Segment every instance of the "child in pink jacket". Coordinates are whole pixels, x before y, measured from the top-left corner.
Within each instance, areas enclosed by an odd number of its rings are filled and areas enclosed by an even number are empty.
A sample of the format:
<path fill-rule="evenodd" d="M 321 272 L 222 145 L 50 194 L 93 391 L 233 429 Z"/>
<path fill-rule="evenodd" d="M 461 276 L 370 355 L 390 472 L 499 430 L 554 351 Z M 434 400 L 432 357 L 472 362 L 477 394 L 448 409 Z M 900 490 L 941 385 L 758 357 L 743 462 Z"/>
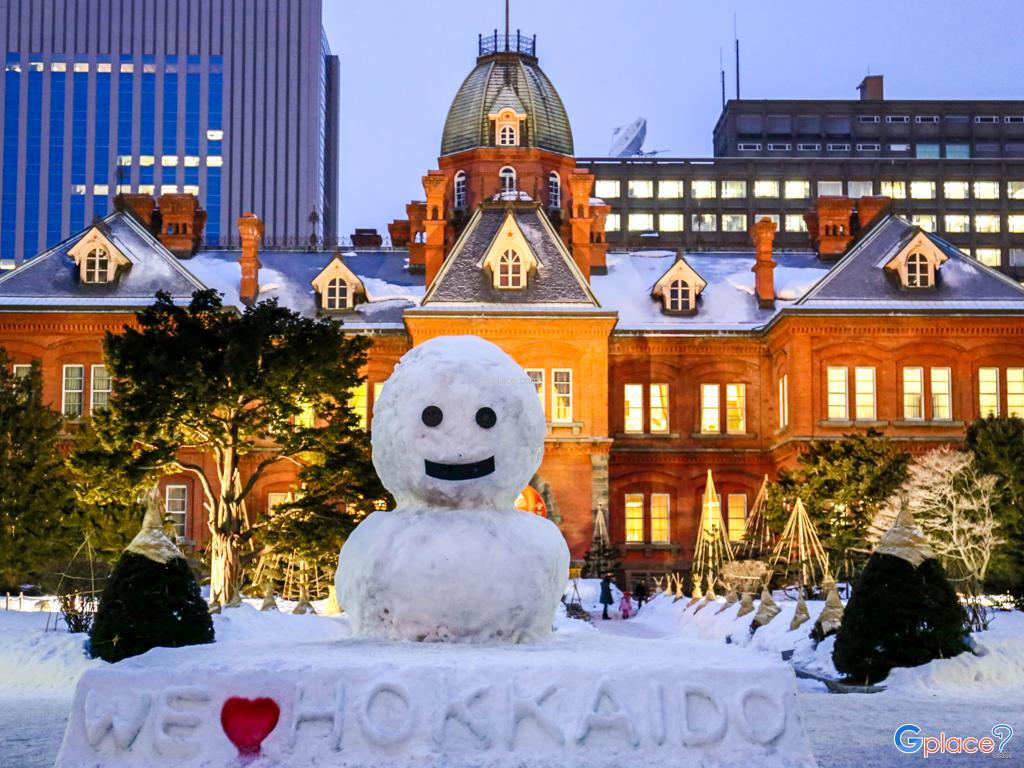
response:
<path fill-rule="evenodd" d="M 623 619 L 629 619 L 632 613 L 631 592 L 624 592 L 619 605 L 619 610 Z"/>

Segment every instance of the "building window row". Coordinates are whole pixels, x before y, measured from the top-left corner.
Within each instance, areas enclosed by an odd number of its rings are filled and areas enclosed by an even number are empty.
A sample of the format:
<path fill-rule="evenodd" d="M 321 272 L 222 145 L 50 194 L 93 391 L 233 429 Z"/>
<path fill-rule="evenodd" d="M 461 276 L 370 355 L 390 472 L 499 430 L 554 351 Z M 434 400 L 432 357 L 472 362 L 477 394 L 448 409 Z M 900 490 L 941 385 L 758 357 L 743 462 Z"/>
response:
<path fill-rule="evenodd" d="M 669 430 L 669 387 L 667 383 L 653 383 L 646 386 L 639 384 L 625 384 L 624 389 L 624 432 L 631 433 L 667 434 Z"/>
<path fill-rule="evenodd" d="M 649 497 L 641 493 L 634 493 L 625 495 L 625 540 L 627 544 L 649 543 L 654 544 L 667 544 L 671 542 L 670 521 L 671 498 L 669 494 L 659 493 L 650 494 Z"/>
<path fill-rule="evenodd" d="M 87 366 L 79 364 L 66 364 L 62 370 L 61 414 L 67 418 L 74 419 L 80 418 L 84 415 L 107 407 L 112 389 L 112 380 L 104 364 L 88 366 L 88 402 L 86 398 Z M 19 369 L 27 374 L 32 366 L 15 366 L 15 374 L 19 373 Z"/>
<path fill-rule="evenodd" d="M 746 385 L 741 383 L 728 383 L 723 385 L 716 383 L 703 383 L 700 389 L 700 434 L 721 434 L 723 430 L 727 434 L 747 434 L 746 404 Z"/>

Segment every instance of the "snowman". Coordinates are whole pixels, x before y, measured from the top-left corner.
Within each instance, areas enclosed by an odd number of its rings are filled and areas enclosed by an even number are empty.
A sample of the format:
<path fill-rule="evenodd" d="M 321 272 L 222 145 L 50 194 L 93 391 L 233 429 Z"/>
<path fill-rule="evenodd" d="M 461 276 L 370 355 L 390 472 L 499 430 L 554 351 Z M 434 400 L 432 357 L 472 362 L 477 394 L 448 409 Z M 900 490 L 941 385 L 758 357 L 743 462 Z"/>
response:
<path fill-rule="evenodd" d="M 434 338 L 404 354 L 374 407 L 372 430 L 373 463 L 381 480 L 398 502 L 395 510 L 374 512 L 361 522 L 342 547 L 336 579 L 337 594 L 357 636 L 420 641 L 484 642 L 493 641 L 519 642 L 535 640 L 548 634 L 568 576 L 569 554 L 563 535 L 550 520 L 514 508 L 515 500 L 540 465 L 544 447 L 545 423 L 543 409 L 530 378 L 511 358 L 494 344 L 473 336 Z"/>

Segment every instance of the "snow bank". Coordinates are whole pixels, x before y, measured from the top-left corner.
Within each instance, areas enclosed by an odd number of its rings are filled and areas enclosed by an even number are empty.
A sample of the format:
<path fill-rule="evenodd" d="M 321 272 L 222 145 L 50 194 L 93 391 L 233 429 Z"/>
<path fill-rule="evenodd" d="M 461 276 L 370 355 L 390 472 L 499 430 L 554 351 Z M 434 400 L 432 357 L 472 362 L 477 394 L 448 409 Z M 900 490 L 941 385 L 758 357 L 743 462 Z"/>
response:
<path fill-rule="evenodd" d="M 49 693 L 69 692 L 85 670 L 104 665 L 101 661 L 89 659 L 84 648 L 87 636 L 82 634 L 70 634 L 62 627 L 57 631 L 45 631 L 48 613 L 40 612 L 1 611 L 0 616 L 0 691 L 4 696 L 28 694 L 39 695 Z M 50 616 L 51 629 L 54 616 Z"/>

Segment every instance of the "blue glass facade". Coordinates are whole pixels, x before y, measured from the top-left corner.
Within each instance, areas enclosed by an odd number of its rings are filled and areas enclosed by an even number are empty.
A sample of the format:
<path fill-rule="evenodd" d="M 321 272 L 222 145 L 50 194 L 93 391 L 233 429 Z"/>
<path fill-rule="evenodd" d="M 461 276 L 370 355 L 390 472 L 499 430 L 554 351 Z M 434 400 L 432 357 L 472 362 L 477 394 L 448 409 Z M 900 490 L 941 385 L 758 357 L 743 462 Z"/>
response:
<path fill-rule="evenodd" d="M 23 214 L 25 223 L 23 253 L 25 258 L 30 258 L 38 251 L 39 243 L 40 209 L 39 199 L 42 138 L 42 114 L 43 64 L 37 59 L 29 62 L 27 71 L 28 89 L 26 119 L 25 188 L 36 193 L 25 195 Z"/>
<path fill-rule="evenodd" d="M 223 139 L 213 137 L 222 137 L 223 123 L 223 57 L 215 56 L 210 58 L 207 143 L 207 173 L 205 205 L 208 215 L 206 229 L 208 242 L 219 242 L 221 238 L 220 222 L 222 194 L 222 166 L 210 164 L 209 158 L 216 157 L 220 163 L 223 158 Z"/>
<path fill-rule="evenodd" d="M 63 180 L 65 150 L 64 145 L 65 132 L 64 127 L 67 72 L 53 70 L 51 74 L 50 89 L 48 164 L 47 173 L 47 215 L 46 244 L 50 245 L 61 241 L 64 193 Z"/>
<path fill-rule="evenodd" d="M 110 57 L 100 57 L 96 73 L 95 104 L 95 128 L 93 166 L 93 217 L 105 216 L 107 212 L 111 186 L 110 169 L 111 92 L 112 80 Z"/>
<path fill-rule="evenodd" d="M 19 146 L 20 130 L 19 132 L 21 71 L 18 53 L 7 53 L 5 67 L 4 120 L 3 153 L 2 206 L 0 210 L 0 259 L 7 260 L 15 258 L 14 252 L 17 227 L 17 205 Z"/>

